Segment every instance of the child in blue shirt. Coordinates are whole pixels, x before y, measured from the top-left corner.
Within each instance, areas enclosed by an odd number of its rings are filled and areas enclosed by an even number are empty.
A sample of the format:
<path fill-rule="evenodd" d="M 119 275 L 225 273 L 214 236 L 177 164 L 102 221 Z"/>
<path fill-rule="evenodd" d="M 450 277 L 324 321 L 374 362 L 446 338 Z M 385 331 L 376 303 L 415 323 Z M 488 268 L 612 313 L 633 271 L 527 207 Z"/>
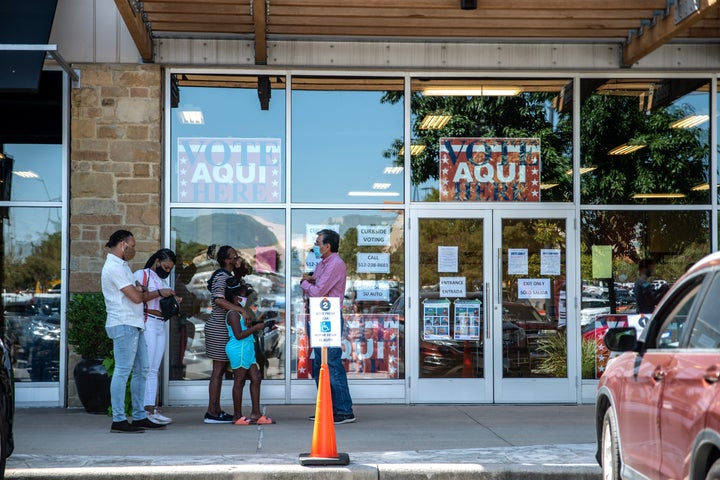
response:
<path fill-rule="evenodd" d="M 226 353 L 233 371 L 234 382 L 232 392 L 234 411 L 233 424 L 238 425 L 261 425 L 277 423 L 272 419 L 263 415 L 260 409 L 260 385 L 262 377 L 255 355 L 255 337 L 252 333 L 262 331 L 265 326 L 263 321 L 253 324 L 242 316 L 237 311 L 231 310 L 226 313 L 225 322 L 228 330 L 229 340 L 226 346 Z M 225 296 L 227 301 L 253 310 L 257 309 L 255 302 L 257 295 L 249 284 L 229 278 L 227 282 Z M 249 418 L 242 415 L 242 394 L 248 374 L 251 382 L 250 390 L 252 410 Z"/>

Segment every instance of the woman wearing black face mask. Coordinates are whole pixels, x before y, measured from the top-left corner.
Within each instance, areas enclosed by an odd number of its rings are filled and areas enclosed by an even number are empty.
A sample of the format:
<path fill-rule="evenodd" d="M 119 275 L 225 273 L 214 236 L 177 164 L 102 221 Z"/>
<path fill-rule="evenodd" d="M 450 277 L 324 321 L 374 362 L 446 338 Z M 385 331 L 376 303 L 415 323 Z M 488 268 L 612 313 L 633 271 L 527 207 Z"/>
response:
<path fill-rule="evenodd" d="M 161 414 L 157 406 L 158 374 L 159 369 L 165 349 L 167 338 L 165 323 L 160 307 L 160 298 L 175 295 L 174 291 L 169 287 L 168 278 L 176 263 L 176 255 L 171 249 L 160 249 L 151 256 L 146 263 L 144 268 L 135 272 L 134 277 L 147 293 L 145 306 L 145 332 L 144 336 L 147 346 L 149 364 L 144 399 L 144 404 L 148 419 L 154 423 L 165 426 L 173 420 Z M 182 299 L 178 298 L 178 302 Z"/>

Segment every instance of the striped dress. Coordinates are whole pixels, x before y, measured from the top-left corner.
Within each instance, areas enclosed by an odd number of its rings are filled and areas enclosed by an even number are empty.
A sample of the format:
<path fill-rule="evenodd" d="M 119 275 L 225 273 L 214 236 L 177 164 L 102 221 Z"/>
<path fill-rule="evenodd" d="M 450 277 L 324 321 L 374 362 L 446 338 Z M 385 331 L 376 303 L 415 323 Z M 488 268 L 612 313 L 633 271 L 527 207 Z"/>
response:
<path fill-rule="evenodd" d="M 215 299 L 220 298 L 225 298 L 225 291 L 227 279 L 232 276 L 231 273 L 223 269 L 219 269 L 214 275 L 211 287 L 211 299 L 212 312 L 210 317 L 206 322 L 204 331 L 205 335 L 205 341 L 206 355 L 210 360 L 228 361 L 225 349 L 229 339 L 227 327 L 225 323 L 226 310 L 216 305 Z"/>

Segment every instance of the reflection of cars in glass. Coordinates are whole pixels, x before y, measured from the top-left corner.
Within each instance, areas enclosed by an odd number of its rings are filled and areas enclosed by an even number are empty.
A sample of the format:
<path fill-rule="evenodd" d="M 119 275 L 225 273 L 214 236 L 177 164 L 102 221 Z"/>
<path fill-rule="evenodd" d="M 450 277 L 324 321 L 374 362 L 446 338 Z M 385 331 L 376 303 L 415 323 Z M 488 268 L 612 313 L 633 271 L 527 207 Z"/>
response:
<path fill-rule="evenodd" d="M 12 454 L 14 447 L 13 427 L 14 415 L 14 379 L 10 356 L 9 352 L 4 343 L 0 339 L 0 443 L 0 478 L 4 478 L 5 467 L 7 458 Z"/>
<path fill-rule="evenodd" d="M 601 314 L 596 316 L 594 321 L 584 326 L 581 331 L 582 338 L 585 340 L 597 340 L 602 341 L 606 333 L 609 328 L 626 327 L 636 327 L 637 333 L 639 335 L 651 318 L 651 314 Z"/>
<path fill-rule="evenodd" d="M 262 347 L 268 358 L 277 358 L 281 359 L 284 353 L 284 323 L 285 319 L 284 296 L 272 296 L 261 296 L 258 301 L 259 306 L 256 317 L 260 320 L 267 320 L 274 319 L 277 323 L 271 327 L 265 329 L 261 339 Z M 208 360 L 205 353 L 205 337 L 204 333 L 205 319 L 193 316 L 186 319 L 194 325 L 194 335 L 188 339 L 184 356 L 184 363 L 188 365 Z"/>
<path fill-rule="evenodd" d="M 608 300 L 595 298 L 583 297 L 581 300 L 581 326 L 585 326 L 593 321 L 598 314 L 610 314 L 610 305 Z"/>
<path fill-rule="evenodd" d="M 482 361 L 483 357 L 483 344 L 482 340 L 420 340 L 420 371 L 422 377 L 473 377 L 482 376 L 484 366 Z M 516 354 L 526 354 L 527 347 L 525 330 L 509 321 L 502 321 L 502 328 L 503 348 L 504 352 L 503 359 L 505 370 L 517 368 L 516 361 L 518 357 Z"/>
<path fill-rule="evenodd" d="M 58 381 L 60 356 L 59 346 L 60 336 L 60 309 L 61 295 L 57 293 L 40 293 L 36 294 L 22 293 L 3 294 L 5 322 L 6 326 L 5 337 L 6 344 L 11 353 L 11 358 L 16 381 Z"/>
<path fill-rule="evenodd" d="M 557 333 L 557 322 L 549 321 L 528 303 L 504 301 L 502 321 L 503 367 L 506 375 L 531 375 L 532 363 L 538 361 L 539 357 L 536 351 L 539 340 L 543 337 Z M 427 339 L 420 337 L 420 367 L 421 377 L 462 377 L 483 375 L 483 340 L 482 335 L 477 340 Z M 469 292 L 468 299 L 483 301 L 481 292 Z M 438 298 L 439 292 L 423 292 L 424 298 Z M 483 325 L 482 310 L 479 324 Z"/>
<path fill-rule="evenodd" d="M 653 479 L 684 478 L 710 479 L 720 477 L 720 371 L 720 255 L 716 252 L 695 264 L 671 289 L 656 308 L 651 319 L 638 338 L 637 329 L 631 326 L 608 329 L 604 341 L 609 350 L 620 354 L 610 361 L 598 384 L 596 407 L 597 458 L 602 467 L 604 479 L 636 478 Z"/>
<path fill-rule="evenodd" d="M 594 321 L 589 323 L 582 328 L 581 333 L 583 340 L 601 340 L 609 328 L 620 327 L 624 327 L 628 326 L 628 316 L 624 314 L 602 314 L 596 316 Z"/>

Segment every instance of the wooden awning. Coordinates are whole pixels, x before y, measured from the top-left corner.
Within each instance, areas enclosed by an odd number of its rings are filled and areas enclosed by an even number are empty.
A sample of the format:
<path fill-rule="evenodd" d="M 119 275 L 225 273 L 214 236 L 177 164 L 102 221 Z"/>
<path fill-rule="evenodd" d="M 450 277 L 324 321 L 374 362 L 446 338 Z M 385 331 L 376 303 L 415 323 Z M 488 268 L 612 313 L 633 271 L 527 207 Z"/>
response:
<path fill-rule="evenodd" d="M 274 39 L 304 40 L 403 41 L 523 42 L 543 41 L 563 43 L 616 42 L 622 46 L 622 66 L 629 66 L 661 46 L 675 39 L 689 39 L 699 41 L 716 41 L 720 35 L 720 15 L 717 0 L 482 0 L 474 1 L 450 0 L 202 0 L 114 0 L 144 61 L 153 62 L 153 40 L 160 38 L 234 38 L 254 41 L 256 65 L 266 64 L 268 42 Z M 461 8 L 474 3 L 478 6 L 474 9 Z"/>

